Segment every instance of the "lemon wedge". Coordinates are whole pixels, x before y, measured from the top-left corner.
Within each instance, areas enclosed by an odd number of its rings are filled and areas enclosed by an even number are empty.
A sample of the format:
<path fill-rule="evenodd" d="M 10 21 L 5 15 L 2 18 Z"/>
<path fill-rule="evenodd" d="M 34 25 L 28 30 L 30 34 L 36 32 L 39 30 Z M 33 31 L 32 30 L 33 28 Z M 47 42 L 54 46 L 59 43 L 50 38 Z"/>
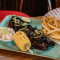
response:
<path fill-rule="evenodd" d="M 22 17 L 22 19 L 24 22 L 28 22 L 28 23 L 32 21 L 28 18 L 24 17 Z"/>

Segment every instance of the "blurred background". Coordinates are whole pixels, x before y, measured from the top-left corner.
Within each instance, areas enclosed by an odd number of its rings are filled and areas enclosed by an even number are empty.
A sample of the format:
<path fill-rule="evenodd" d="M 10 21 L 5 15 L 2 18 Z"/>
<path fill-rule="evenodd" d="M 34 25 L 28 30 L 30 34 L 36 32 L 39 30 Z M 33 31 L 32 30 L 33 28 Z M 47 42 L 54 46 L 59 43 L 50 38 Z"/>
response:
<path fill-rule="evenodd" d="M 48 12 L 49 10 L 48 9 L 49 5 L 48 7 L 48 1 L 46 0 L 0 0 L 0 10 L 12 10 L 22 12 L 28 14 L 28 15 L 33 17 L 34 16 L 41 16 Z M 51 0 L 52 8 L 53 9 L 54 9 L 60 6 L 60 0 Z"/>

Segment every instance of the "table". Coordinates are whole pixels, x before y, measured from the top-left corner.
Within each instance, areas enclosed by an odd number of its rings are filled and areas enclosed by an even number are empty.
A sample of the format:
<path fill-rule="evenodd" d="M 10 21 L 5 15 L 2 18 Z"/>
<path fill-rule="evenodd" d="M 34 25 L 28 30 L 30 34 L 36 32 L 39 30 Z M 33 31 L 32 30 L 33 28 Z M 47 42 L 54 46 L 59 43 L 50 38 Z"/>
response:
<path fill-rule="evenodd" d="M 45 58 L 37 56 L 33 56 L 25 54 L 20 53 L 18 52 L 14 52 L 7 50 L 0 49 L 0 60 L 55 60 L 53 59 Z M 37 16 L 39 17 L 31 17 L 35 19 L 40 19 L 44 17 L 40 16 Z"/>
<path fill-rule="evenodd" d="M 33 56 L 25 54 L 23 54 L 16 52 L 9 51 L 1 49 L 0 50 L 0 60 L 52 60 L 54 59 L 50 59 L 41 57 Z"/>

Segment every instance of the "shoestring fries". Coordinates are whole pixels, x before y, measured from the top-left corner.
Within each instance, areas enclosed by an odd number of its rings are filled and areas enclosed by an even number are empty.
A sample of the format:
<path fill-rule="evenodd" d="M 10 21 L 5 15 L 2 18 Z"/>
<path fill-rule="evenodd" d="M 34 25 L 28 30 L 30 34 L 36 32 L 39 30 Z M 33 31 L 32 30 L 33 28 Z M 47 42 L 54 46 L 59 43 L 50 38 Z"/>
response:
<path fill-rule="evenodd" d="M 48 18 L 42 20 L 42 28 L 43 32 L 46 36 L 50 36 L 49 37 L 54 39 L 55 40 L 59 40 L 60 42 L 60 20 L 58 20 L 54 17 L 48 16 L 50 17 L 46 17 Z"/>

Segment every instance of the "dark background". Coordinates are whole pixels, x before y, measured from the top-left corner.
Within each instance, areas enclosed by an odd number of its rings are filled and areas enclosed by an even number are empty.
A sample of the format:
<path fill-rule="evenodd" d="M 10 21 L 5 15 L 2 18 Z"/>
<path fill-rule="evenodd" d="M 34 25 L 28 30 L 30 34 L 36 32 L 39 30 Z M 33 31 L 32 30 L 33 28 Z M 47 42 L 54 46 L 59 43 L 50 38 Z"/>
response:
<path fill-rule="evenodd" d="M 48 12 L 48 5 L 47 0 L 23 0 L 22 12 L 23 12 L 31 16 L 41 16 Z M 13 10 L 20 11 L 20 0 L 0 0 L 0 10 Z M 56 9 L 56 5 L 55 0 L 51 0 L 53 10 L 55 7 Z"/>
<path fill-rule="evenodd" d="M 31 16 L 39 16 L 43 15 L 48 12 L 48 5 L 47 0 L 24 0 L 26 1 L 23 6 L 23 12 L 25 12 Z M 51 0 L 52 5 L 52 9 L 56 8 L 55 4 L 55 0 Z M 27 5 L 27 3 L 28 3 L 28 4 Z M 24 6 L 25 6 L 25 7 L 24 8 Z"/>

